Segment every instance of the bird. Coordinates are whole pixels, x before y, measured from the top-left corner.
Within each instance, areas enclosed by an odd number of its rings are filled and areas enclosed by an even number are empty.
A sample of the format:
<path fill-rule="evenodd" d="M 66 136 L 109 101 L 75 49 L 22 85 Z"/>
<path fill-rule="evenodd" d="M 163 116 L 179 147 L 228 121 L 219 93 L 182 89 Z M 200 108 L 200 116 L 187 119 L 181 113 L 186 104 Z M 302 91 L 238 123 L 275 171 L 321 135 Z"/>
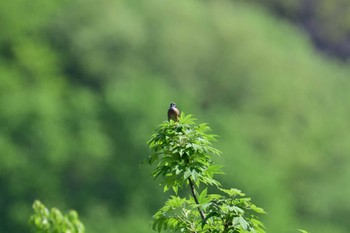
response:
<path fill-rule="evenodd" d="M 170 102 L 170 106 L 167 113 L 168 117 L 168 118 L 169 123 L 171 119 L 172 120 L 176 122 L 177 122 L 180 115 L 180 113 L 179 109 L 176 108 L 176 104 L 172 102 L 171 104 Z"/>

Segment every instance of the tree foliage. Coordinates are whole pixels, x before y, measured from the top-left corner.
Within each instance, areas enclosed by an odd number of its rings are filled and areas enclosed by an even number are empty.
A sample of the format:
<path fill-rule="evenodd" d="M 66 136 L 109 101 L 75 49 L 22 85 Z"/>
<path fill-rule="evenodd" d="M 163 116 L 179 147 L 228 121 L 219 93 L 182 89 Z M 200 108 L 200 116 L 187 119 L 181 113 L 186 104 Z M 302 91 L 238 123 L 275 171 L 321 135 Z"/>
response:
<path fill-rule="evenodd" d="M 255 2 L 262 5 L 263 5 L 279 16 L 290 20 L 302 28 L 308 33 L 316 48 L 317 48 L 324 52 L 328 55 L 345 60 L 349 60 L 350 55 L 350 51 L 349 47 L 350 39 L 349 35 L 350 29 L 349 19 L 348 16 L 350 12 L 350 3 L 346 0 L 321 0 L 317 1 L 295 0 L 276 1 L 276 0 L 260 0 Z"/>
<path fill-rule="evenodd" d="M 33 205 L 34 212 L 30 218 L 30 223 L 32 227 L 32 232 L 35 233 L 85 233 L 84 225 L 79 221 L 78 215 L 76 211 L 72 210 L 65 214 L 62 214 L 57 208 L 53 208 L 49 211 L 40 201 L 36 200 Z"/>
<path fill-rule="evenodd" d="M 241 233 L 246 232 L 261 233 L 265 233 L 264 226 L 257 215 L 261 214 L 265 214 L 265 211 L 252 203 L 250 198 L 245 197 L 244 193 L 237 189 L 223 189 L 218 181 L 214 179 L 214 174 L 222 174 L 221 169 L 212 161 L 212 156 L 221 155 L 220 151 L 212 147 L 212 141 L 215 141 L 215 135 L 209 134 L 210 129 L 207 124 L 201 124 L 197 125 L 194 118 L 190 115 L 186 115 L 182 113 L 177 123 L 172 120 L 161 124 L 148 142 L 151 152 L 147 160 L 150 165 L 155 165 L 153 172 L 153 179 L 160 177 L 165 192 L 171 187 L 175 194 L 171 196 L 166 202 L 164 206 L 155 213 L 152 225 L 153 229 L 159 232 L 169 229 L 172 232 L 201 233 Z M 187 187 L 192 192 L 187 198 L 179 196 L 179 191 Z M 207 192 L 211 186 L 211 193 Z M 203 191 L 198 192 L 199 188 Z M 300 230 L 302 233 L 307 231 Z"/>
<path fill-rule="evenodd" d="M 262 209 L 257 207 L 251 203 L 249 198 L 245 198 L 243 193 L 236 189 L 232 189 L 228 190 L 220 188 L 220 183 L 214 179 L 214 175 L 222 173 L 221 169 L 212 161 L 212 155 L 220 155 L 220 151 L 211 146 L 211 142 L 215 140 L 215 136 L 207 133 L 210 129 L 207 124 L 202 124 L 196 125 L 194 120 L 191 115 L 186 116 L 183 112 L 178 122 L 172 121 L 161 124 L 148 142 L 151 152 L 148 161 L 151 165 L 156 164 L 153 174 L 153 178 L 161 177 L 164 190 L 171 188 L 175 191 L 176 196 L 171 196 L 164 206 L 154 216 L 153 229 L 159 232 L 163 230 L 169 229 L 176 232 L 211 232 L 215 233 L 229 232 L 233 233 L 246 232 L 251 232 L 264 233 L 263 226 L 255 214 L 264 213 Z M 178 190 L 188 186 L 191 190 L 192 196 L 185 198 L 178 196 Z M 215 186 L 221 193 L 208 194 L 208 187 Z M 202 187 L 203 191 L 199 194 L 197 189 Z"/>

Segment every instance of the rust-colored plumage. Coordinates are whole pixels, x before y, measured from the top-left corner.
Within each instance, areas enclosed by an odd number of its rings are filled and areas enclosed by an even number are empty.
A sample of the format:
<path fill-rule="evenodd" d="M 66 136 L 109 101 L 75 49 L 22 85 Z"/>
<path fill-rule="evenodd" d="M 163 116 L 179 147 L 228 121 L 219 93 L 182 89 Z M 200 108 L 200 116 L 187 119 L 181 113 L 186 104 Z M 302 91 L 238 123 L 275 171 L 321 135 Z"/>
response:
<path fill-rule="evenodd" d="M 180 116 L 180 111 L 176 108 L 176 104 L 174 103 L 170 103 L 170 106 L 168 110 L 168 121 L 172 120 L 176 122 L 178 121 L 178 117 Z"/>

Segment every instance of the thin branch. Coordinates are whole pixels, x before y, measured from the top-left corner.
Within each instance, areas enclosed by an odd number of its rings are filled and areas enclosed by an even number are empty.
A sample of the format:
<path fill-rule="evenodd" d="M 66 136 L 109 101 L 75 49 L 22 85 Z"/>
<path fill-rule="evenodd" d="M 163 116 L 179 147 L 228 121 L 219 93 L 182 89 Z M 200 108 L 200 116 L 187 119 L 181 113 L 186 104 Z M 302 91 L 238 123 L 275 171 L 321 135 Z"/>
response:
<path fill-rule="evenodd" d="M 198 199 L 196 193 L 194 184 L 190 177 L 188 178 L 190 186 L 190 187 L 192 194 L 192 195 L 194 199 L 196 204 L 199 205 Z M 198 210 L 203 221 L 205 218 L 205 216 L 203 211 L 198 205 Z"/>

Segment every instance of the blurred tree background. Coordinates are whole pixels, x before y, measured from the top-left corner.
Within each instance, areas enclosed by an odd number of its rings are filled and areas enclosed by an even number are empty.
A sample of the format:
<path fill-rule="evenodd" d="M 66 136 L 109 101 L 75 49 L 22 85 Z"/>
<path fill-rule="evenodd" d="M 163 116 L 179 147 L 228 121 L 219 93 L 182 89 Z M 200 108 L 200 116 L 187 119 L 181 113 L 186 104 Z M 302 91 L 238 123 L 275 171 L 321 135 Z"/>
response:
<path fill-rule="evenodd" d="M 72 208 L 78 211 L 88 232 L 123 233 L 152 232 L 148 224 L 153 212 L 162 205 L 165 197 L 149 175 L 150 170 L 139 166 L 148 154 L 146 142 L 158 123 L 166 119 L 166 111 L 170 102 L 174 100 L 183 112 L 193 114 L 202 122 L 207 122 L 220 137 L 216 147 L 224 152 L 218 163 L 225 164 L 226 175 L 220 178 L 224 186 L 240 188 L 269 213 L 263 220 L 269 233 L 289 233 L 301 228 L 320 233 L 347 233 L 349 228 L 350 205 L 348 180 L 350 176 L 350 109 L 346 104 L 350 96 L 350 70 L 347 62 L 350 32 L 349 2 L 344 0 L 299 1 L 205 1 L 121 0 L 117 1 L 75 0 L 71 1 L 17 0 L 0 2 L 0 190 L 0 232 L 29 232 L 28 221 L 33 200 L 38 199 L 49 205 L 63 209 Z"/>
<path fill-rule="evenodd" d="M 253 0 L 256 2 L 260 3 L 282 18 L 287 18 L 298 25 L 307 32 L 316 47 L 331 56 L 344 60 L 348 60 L 350 56 L 350 1 L 346 0 L 285 0 L 281 1 L 275 0 Z"/>

